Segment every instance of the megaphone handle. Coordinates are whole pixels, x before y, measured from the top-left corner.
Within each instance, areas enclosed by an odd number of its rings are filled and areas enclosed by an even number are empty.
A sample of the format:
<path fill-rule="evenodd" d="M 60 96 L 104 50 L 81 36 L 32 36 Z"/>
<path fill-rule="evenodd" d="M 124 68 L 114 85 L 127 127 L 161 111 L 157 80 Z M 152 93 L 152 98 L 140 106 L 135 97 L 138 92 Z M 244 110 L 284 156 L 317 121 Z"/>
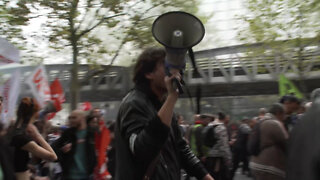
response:
<path fill-rule="evenodd" d="M 175 78 L 174 78 L 172 82 L 173 83 L 173 87 L 176 88 L 178 88 L 179 94 L 183 94 L 184 92 L 181 84 L 182 83 L 183 85 L 184 83 L 183 79 L 181 79 L 181 83 Z M 169 68 L 167 65 L 165 69 L 166 70 L 166 74 L 169 76 L 171 76 L 171 74 L 169 70 Z"/>
<path fill-rule="evenodd" d="M 174 77 L 172 84 L 173 82 L 173 86 L 178 88 L 179 94 L 183 94 L 184 92 L 182 88 L 182 86 L 180 82 L 175 78 Z"/>

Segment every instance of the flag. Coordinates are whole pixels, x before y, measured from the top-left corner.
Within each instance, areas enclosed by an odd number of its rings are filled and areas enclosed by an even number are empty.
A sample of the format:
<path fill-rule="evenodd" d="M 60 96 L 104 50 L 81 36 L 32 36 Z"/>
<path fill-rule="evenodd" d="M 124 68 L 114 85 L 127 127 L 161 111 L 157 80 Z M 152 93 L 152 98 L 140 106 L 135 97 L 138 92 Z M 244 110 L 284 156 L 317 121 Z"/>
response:
<path fill-rule="evenodd" d="M 26 80 L 26 82 L 31 88 L 32 93 L 33 95 L 36 99 L 41 107 L 43 108 L 47 101 L 51 100 L 51 96 L 50 89 L 48 83 L 46 71 L 44 66 L 43 65 L 39 65 Z"/>
<path fill-rule="evenodd" d="M 88 111 L 92 109 L 92 106 L 90 102 L 83 102 L 82 104 L 81 102 L 80 109 L 80 110 L 84 111 Z"/>
<path fill-rule="evenodd" d="M 15 63 L 19 63 L 20 56 L 19 54 L 19 50 L 16 48 L 6 40 L 2 38 L 0 38 L 0 65 L 4 64 Z"/>
<path fill-rule="evenodd" d="M 21 75 L 20 70 L 16 70 L 16 71 L 12 73 L 11 77 L 2 85 L 0 87 L 0 94 L 3 98 L 3 106 L 1 114 L 1 122 L 4 124 L 5 128 L 8 127 L 10 120 L 11 120 L 15 117 L 15 113 L 17 101 L 20 93 L 20 85 L 21 85 L 20 81 Z"/>
<path fill-rule="evenodd" d="M 110 173 L 108 172 L 106 164 L 107 160 L 106 152 L 111 141 L 110 136 L 110 130 L 105 126 L 104 121 L 99 121 L 99 133 L 96 133 L 95 136 L 95 146 L 97 154 L 97 164 L 94 171 L 94 179 L 97 180 L 104 180 Z"/>
<path fill-rule="evenodd" d="M 56 112 L 60 111 L 62 109 L 62 105 L 65 101 L 65 97 L 63 89 L 61 84 L 59 80 L 57 78 L 51 83 L 50 87 L 51 97 L 51 99 L 54 103 L 55 109 L 56 107 Z M 49 113 L 47 116 L 47 120 L 48 120 L 52 119 L 55 115 L 57 113 Z"/>
<path fill-rule="evenodd" d="M 279 95 L 282 96 L 291 94 L 296 96 L 298 98 L 303 98 L 303 95 L 295 85 L 288 79 L 283 75 L 281 74 L 279 77 Z"/>
<path fill-rule="evenodd" d="M 61 106 L 62 103 L 65 102 L 65 97 L 62 86 L 59 80 L 57 78 L 51 83 L 50 88 L 51 94 L 51 98 L 55 103 L 57 111 L 60 111 L 62 109 Z"/>

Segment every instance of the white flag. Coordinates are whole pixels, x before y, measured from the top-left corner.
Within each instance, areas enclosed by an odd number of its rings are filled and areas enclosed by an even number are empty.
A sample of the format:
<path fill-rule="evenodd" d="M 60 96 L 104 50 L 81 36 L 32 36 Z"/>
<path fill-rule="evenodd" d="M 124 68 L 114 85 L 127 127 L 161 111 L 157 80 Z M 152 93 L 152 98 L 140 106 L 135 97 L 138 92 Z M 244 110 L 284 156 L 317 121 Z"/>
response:
<path fill-rule="evenodd" d="M 20 70 L 16 70 L 16 71 L 12 73 L 11 77 L 1 86 L 0 87 L 0 94 L 3 98 L 3 105 L 1 115 L 1 122 L 4 124 L 5 128 L 8 127 L 10 120 L 14 119 L 17 102 L 20 92 L 20 84 L 21 86 L 20 79 L 21 75 Z"/>
<path fill-rule="evenodd" d="M 51 95 L 50 90 L 46 73 L 45 68 L 42 64 L 35 69 L 31 75 L 27 78 L 26 82 L 30 87 L 33 95 L 36 99 L 41 107 L 45 107 L 44 106 L 46 102 L 47 101 L 51 100 Z"/>
<path fill-rule="evenodd" d="M 6 40 L 2 38 L 0 38 L 0 65 L 4 64 L 15 63 L 19 63 L 20 56 L 19 54 L 19 50 L 16 48 Z"/>

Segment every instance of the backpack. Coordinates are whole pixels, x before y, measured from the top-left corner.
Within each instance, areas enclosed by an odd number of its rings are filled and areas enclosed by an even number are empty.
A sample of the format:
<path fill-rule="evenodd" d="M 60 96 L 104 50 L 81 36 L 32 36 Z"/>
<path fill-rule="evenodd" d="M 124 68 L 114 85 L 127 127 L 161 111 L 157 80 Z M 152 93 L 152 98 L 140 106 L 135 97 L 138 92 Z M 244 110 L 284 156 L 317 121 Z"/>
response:
<path fill-rule="evenodd" d="M 260 131 L 261 124 L 266 120 L 261 120 L 254 126 L 249 136 L 248 142 L 247 145 L 247 149 L 248 155 L 250 155 L 257 156 L 260 152 L 261 151 L 260 144 Z"/>
<path fill-rule="evenodd" d="M 204 128 L 202 133 L 203 139 L 203 144 L 206 146 L 211 148 L 212 147 L 216 144 L 217 140 L 218 140 L 215 135 L 215 130 L 214 132 L 215 128 L 219 125 L 217 124 L 213 125 L 211 125 Z"/>

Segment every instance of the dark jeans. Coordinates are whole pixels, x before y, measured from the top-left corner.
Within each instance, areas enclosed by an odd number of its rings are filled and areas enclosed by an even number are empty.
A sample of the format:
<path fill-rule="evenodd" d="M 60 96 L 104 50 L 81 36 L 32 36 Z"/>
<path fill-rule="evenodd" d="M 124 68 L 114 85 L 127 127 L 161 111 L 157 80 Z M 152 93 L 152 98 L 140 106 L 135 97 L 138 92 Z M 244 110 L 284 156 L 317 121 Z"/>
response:
<path fill-rule="evenodd" d="M 246 156 L 246 152 L 238 151 L 234 151 L 233 154 L 233 168 L 231 174 L 231 179 L 233 179 L 235 173 L 239 166 L 239 163 L 242 162 L 243 162 L 242 171 L 242 173 L 250 173 L 249 166 L 249 159 L 247 155 Z"/>

